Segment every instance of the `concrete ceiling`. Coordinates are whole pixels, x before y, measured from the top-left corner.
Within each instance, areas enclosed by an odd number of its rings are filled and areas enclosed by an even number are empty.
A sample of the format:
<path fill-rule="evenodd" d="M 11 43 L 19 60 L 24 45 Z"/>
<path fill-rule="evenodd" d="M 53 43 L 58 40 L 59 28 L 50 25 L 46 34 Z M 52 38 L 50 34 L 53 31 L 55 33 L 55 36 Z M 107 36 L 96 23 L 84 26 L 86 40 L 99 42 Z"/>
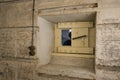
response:
<path fill-rule="evenodd" d="M 82 12 L 84 13 L 76 14 L 68 14 L 60 15 L 56 15 L 46 16 L 48 15 L 44 16 L 40 16 L 43 18 L 49 21 L 54 23 L 63 22 L 68 22 L 81 21 L 94 21 L 96 17 L 96 13 L 94 12 L 90 12 L 86 13 L 88 12 Z"/>

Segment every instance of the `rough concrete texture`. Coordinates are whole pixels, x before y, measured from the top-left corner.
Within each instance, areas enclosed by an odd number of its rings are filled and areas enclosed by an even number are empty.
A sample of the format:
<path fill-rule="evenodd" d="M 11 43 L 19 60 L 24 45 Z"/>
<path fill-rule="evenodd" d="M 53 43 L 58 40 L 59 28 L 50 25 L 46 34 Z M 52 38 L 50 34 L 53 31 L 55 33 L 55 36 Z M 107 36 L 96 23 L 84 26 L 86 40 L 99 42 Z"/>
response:
<path fill-rule="evenodd" d="M 103 24 L 116 23 L 120 23 L 120 8 L 103 8 L 105 9 L 101 9 L 99 12 L 98 10 L 97 17 L 97 24 Z M 109 15 L 108 16 L 108 14 L 109 14 Z"/>
<path fill-rule="evenodd" d="M 88 67 L 89 69 L 89 67 L 94 69 L 95 63 L 94 65 L 95 61 L 94 58 L 84 58 L 76 57 L 72 57 L 58 56 L 52 56 L 51 59 L 50 63 L 52 64 L 65 65 L 73 66 L 84 67 Z"/>
<path fill-rule="evenodd" d="M 87 80 L 89 79 L 84 79 L 72 77 L 65 76 L 57 75 L 58 76 L 54 75 L 42 74 L 38 73 L 38 77 L 39 75 L 38 80 Z"/>
<path fill-rule="evenodd" d="M 99 6 L 99 7 L 106 8 L 113 8 L 114 7 L 115 8 L 120 7 L 119 4 L 120 4 L 120 0 L 98 0 Z"/>
<path fill-rule="evenodd" d="M 35 66 L 36 62 L 35 64 L 34 62 L 29 60 L 30 61 L 22 60 L 22 61 L 18 59 L 14 60 L 1 60 L 0 63 L 0 80 L 33 80 L 34 76 Z"/>
<path fill-rule="evenodd" d="M 8 61 L 0 61 L 0 74 L 1 72 L 0 76 L 0 80 L 8 80 L 6 79 L 12 80 L 16 80 L 16 75 L 15 77 L 17 68 L 16 64 L 17 66 L 16 62 Z"/>
<path fill-rule="evenodd" d="M 120 80 L 120 68 L 118 67 L 100 67 L 100 66 L 96 68 L 96 73 L 97 75 L 96 80 Z"/>
<path fill-rule="evenodd" d="M 87 79 L 94 79 L 95 78 L 95 74 L 93 68 L 88 68 L 76 66 L 63 65 L 53 64 L 49 64 L 44 66 L 39 67 L 38 73 L 40 73 L 52 75 L 59 75 L 71 77 L 75 77 Z"/>
<path fill-rule="evenodd" d="M 32 0 L 19 0 L 19 1 L 0 3 L 0 59 L 1 57 L 0 64 L 0 80 L 36 80 L 34 76 L 35 74 L 35 67 L 33 67 L 37 64 L 33 62 L 35 61 L 30 57 L 28 53 L 28 49 L 27 49 L 30 44 L 31 40 L 31 32 L 32 12 Z M 102 65 L 106 67 L 107 68 L 101 67 L 103 68 L 96 68 L 96 80 L 120 80 L 120 69 L 119 71 L 120 63 L 120 36 L 119 38 L 120 32 L 120 24 L 119 26 L 120 20 L 120 0 L 73 0 L 64 0 L 60 1 L 56 0 L 40 0 L 41 4 L 43 5 L 39 4 L 37 5 L 44 7 L 42 8 L 54 6 L 55 7 L 68 6 L 69 9 L 70 7 L 70 10 L 66 10 L 66 13 L 70 15 L 73 13 L 77 14 L 81 11 L 85 13 L 92 12 L 96 12 L 97 21 L 95 22 L 97 23 L 96 27 L 97 31 L 96 40 L 96 65 Z M 59 74 L 59 73 L 63 75 L 69 74 L 71 76 L 78 77 L 85 76 L 89 77 L 87 74 L 90 74 L 90 77 L 92 76 L 93 77 L 92 69 L 88 70 L 86 69 L 82 69 L 70 66 L 70 68 L 69 69 L 64 67 L 57 66 L 57 68 L 54 67 L 56 66 L 45 66 L 43 67 L 39 67 L 39 68 L 36 72 L 36 74 L 46 71 L 45 73 L 54 74 Z M 81 80 L 75 78 L 56 76 L 43 75 L 38 77 L 37 80 Z M 77 5 L 77 6 L 81 4 L 97 3 L 98 1 L 98 9 L 97 7 L 91 10 L 86 8 L 78 10 L 80 8 L 72 8 L 71 4 L 72 5 Z M 50 14 L 44 10 L 43 9 L 44 14 L 47 13 L 46 17 L 47 16 L 49 15 L 54 16 L 53 12 L 54 13 L 58 14 L 58 12 L 56 7 L 56 12 L 51 10 L 51 9 L 47 11 L 52 12 L 51 14 Z M 36 8 L 35 19 L 35 25 L 37 25 L 37 17 L 38 17 L 37 13 L 38 13 Z M 63 9 L 59 11 L 59 15 L 64 14 L 64 7 Z M 47 6 L 46 2 L 49 2 L 49 4 L 53 4 Z M 11 0 L 0 0 L 1 1 L 13 1 Z M 114 66 L 116 66 L 114 71 Z M 81 72 L 83 70 L 84 74 Z M 75 63 L 78 64 L 80 63 Z M 52 68 L 52 73 L 51 71 Z M 58 72 L 55 71 L 57 70 Z"/>
<path fill-rule="evenodd" d="M 3 57 L 20 57 L 24 58 L 25 57 L 29 57 L 29 49 L 28 48 L 31 44 L 32 33 L 30 32 L 32 31 L 31 28 L 25 28 L 27 29 L 21 28 L 17 29 L 19 28 L 9 28 L 7 29 L 0 29 L 0 46 L 1 44 L 0 49 L 0 56 Z"/>
<path fill-rule="evenodd" d="M 33 57 L 29 55 L 29 51 L 28 47 L 31 45 L 32 37 L 32 24 L 31 26 L 32 20 L 32 5 L 31 1 L 16 1 L 14 2 L 7 2 L 1 3 L 0 1 L 0 80 L 32 80 L 36 77 L 34 77 L 35 72 L 34 72 L 36 68 L 36 56 Z M 37 38 L 38 28 L 36 28 L 35 31 L 35 45 L 37 45 Z M 3 1 L 7 1 L 9 0 L 5 0 Z M 35 22 L 36 24 L 36 21 Z"/>
<path fill-rule="evenodd" d="M 96 63 L 100 65 L 111 66 L 120 66 L 120 45 L 119 47 L 120 41 L 120 36 L 119 38 L 120 32 L 120 24 L 110 24 L 104 25 L 105 24 L 97 26 L 97 35 L 98 35 L 97 37 L 96 56 L 97 54 L 96 59 Z"/>
<path fill-rule="evenodd" d="M 73 6 L 71 7 L 76 6 L 78 6 L 82 4 L 88 4 L 97 3 L 97 0 L 89 0 L 91 1 L 85 0 L 73 0 L 75 1 L 71 0 L 59 0 L 61 1 L 55 0 L 40 0 L 40 2 L 39 9 L 43 9 L 44 10 L 48 9 L 59 8 L 67 7 L 70 6 L 68 7 Z M 92 6 L 87 6 L 90 7 Z M 83 7 L 83 6 L 82 5 L 82 7 Z"/>
<path fill-rule="evenodd" d="M 0 14 L 0 27 L 18 27 L 27 26 L 31 26 L 32 24 L 32 1 L 15 1 L 17 2 L 2 3 L 0 3 L 0 12 L 3 12 L 1 13 Z M 36 20 L 38 19 L 35 19 L 35 23 L 36 25 Z"/>

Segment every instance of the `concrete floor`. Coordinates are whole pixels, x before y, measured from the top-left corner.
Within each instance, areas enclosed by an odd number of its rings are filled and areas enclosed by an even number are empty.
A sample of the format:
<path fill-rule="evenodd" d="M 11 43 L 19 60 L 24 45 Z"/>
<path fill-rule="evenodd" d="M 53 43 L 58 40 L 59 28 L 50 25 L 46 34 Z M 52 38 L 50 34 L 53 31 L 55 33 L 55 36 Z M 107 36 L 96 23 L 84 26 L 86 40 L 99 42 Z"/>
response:
<path fill-rule="evenodd" d="M 79 78 L 88 79 L 94 79 L 95 78 L 95 74 L 93 69 L 87 68 L 76 66 L 61 65 L 55 64 L 50 64 L 43 66 L 39 67 L 39 69 L 38 73 L 41 74 L 54 75 L 54 76 L 50 76 L 50 77 L 48 76 L 46 77 L 49 77 L 49 80 L 55 80 L 57 79 L 52 79 L 50 78 L 52 77 L 56 78 L 57 77 L 61 77 L 58 75 L 65 76 L 69 76 L 64 78 L 67 78 L 65 79 L 61 79 L 64 80 L 82 80 Z M 68 77 L 75 77 L 75 79 L 71 79 Z M 41 80 L 44 80 L 45 77 L 39 76 L 44 79 Z M 58 79 L 57 80 L 62 80 L 60 79 L 62 78 Z"/>
<path fill-rule="evenodd" d="M 84 79 L 71 77 L 64 76 L 58 75 L 53 75 L 41 74 L 37 74 L 39 75 L 38 79 L 39 78 L 38 80 L 87 80 L 89 79 Z"/>

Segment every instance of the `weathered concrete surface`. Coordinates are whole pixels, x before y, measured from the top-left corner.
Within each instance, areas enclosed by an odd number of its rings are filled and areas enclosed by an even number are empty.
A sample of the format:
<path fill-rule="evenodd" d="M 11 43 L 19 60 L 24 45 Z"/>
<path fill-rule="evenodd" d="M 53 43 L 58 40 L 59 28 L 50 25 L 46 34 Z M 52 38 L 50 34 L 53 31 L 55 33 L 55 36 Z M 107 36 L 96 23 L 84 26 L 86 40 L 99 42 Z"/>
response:
<path fill-rule="evenodd" d="M 97 2 L 97 0 L 90 0 L 92 1 L 83 0 L 85 1 L 81 0 L 75 0 L 75 2 L 84 3 L 90 3 Z M 38 0 L 41 2 L 39 3 L 51 2 L 60 2 L 57 0 Z M 61 2 L 72 2 L 72 0 L 61 0 Z"/>
<path fill-rule="evenodd" d="M 96 76 L 97 74 L 96 80 L 120 80 L 120 67 L 97 67 L 96 70 Z"/>
<path fill-rule="evenodd" d="M 118 0 L 99 0 L 99 2 L 98 6 L 100 10 L 97 13 L 97 20 L 96 24 L 97 22 L 96 30 L 97 28 L 96 39 L 96 66 L 97 64 L 96 71 L 96 80 L 120 80 L 120 69 L 119 71 L 120 67 L 120 39 L 119 34 L 120 36 L 120 23 L 119 25 L 120 21 L 120 1 Z M 102 64 L 102 68 L 101 66 Z"/>
<path fill-rule="evenodd" d="M 75 77 L 87 79 L 94 79 L 95 78 L 95 74 L 93 68 L 88 68 L 77 66 L 62 65 L 54 64 L 47 64 L 49 65 L 40 66 L 38 71 L 36 72 L 39 73 L 40 73 L 52 75 L 59 75 L 71 77 Z"/>
<path fill-rule="evenodd" d="M 18 63 L 17 74 L 18 75 L 17 78 L 19 80 L 24 79 L 22 80 L 26 79 L 31 80 L 35 80 L 35 72 L 36 64 L 32 62 L 28 62 L 30 63 L 23 61 L 25 62 L 20 62 Z"/>
<path fill-rule="evenodd" d="M 97 24 L 103 24 L 116 23 L 120 23 L 120 7 L 118 8 L 102 8 L 100 9 L 102 10 L 98 11 L 97 16 Z"/>
<path fill-rule="evenodd" d="M 27 26 L 31 26 L 32 24 L 32 1 L 31 0 L 29 1 L 24 1 L 26 2 L 22 1 L 19 1 L 7 3 L 0 3 L 0 12 L 3 12 L 1 13 L 0 14 L 0 27 L 16 27 Z M 35 24 L 37 24 L 36 21 L 38 19 L 35 19 Z M 36 15 L 38 14 L 36 13 L 35 13 Z"/>
<path fill-rule="evenodd" d="M 29 49 L 27 48 L 31 45 L 32 37 L 32 24 L 31 26 L 32 20 L 32 2 L 30 1 L 16 1 L 14 2 L 10 2 L 0 3 L 0 80 L 35 80 L 34 78 L 35 72 L 34 72 L 36 68 L 36 56 L 31 57 L 29 54 Z M 37 45 L 37 41 L 38 28 L 36 28 L 35 31 L 35 46 Z M 37 19 L 35 20 L 35 24 L 37 23 L 36 21 Z M 7 1 L 9 0 L 5 0 L 3 1 Z"/>
<path fill-rule="evenodd" d="M 34 73 L 35 70 L 34 70 L 36 67 L 35 63 L 36 64 L 35 62 L 31 60 L 31 61 L 22 60 L 22 61 L 18 59 L 15 60 L 1 60 L 0 63 L 0 80 L 21 80 L 22 79 L 33 80 L 35 75 L 34 76 L 35 71 Z"/>
<path fill-rule="evenodd" d="M 0 55 L 6 57 L 4 56 L 15 57 L 29 57 L 29 51 L 28 47 L 31 45 L 32 37 L 32 0 L 28 0 L 16 1 L 15 0 L 12 2 L 8 2 L 0 3 L 0 32 L 1 32 L 0 35 L 1 42 L 0 43 L 1 44 L 0 49 L 0 53 L 1 51 Z M 35 41 L 35 45 L 37 42 L 37 32 L 35 30 L 35 35 L 34 37 L 36 38 Z M 37 15 L 35 12 L 35 25 L 37 24 L 36 20 L 38 19 L 36 17 Z M 3 0 L 0 2 L 5 1 L 11 1 L 9 0 Z M 36 13 L 38 11 L 35 9 Z M 34 7 L 36 8 L 36 6 Z"/>
<path fill-rule="evenodd" d="M 82 4 L 88 4 L 97 3 L 97 0 L 89 0 L 91 1 L 85 0 L 73 0 L 75 1 L 71 0 L 59 0 L 61 1 L 55 0 L 38 0 L 40 1 L 39 5 L 39 9 L 46 9 L 57 8 L 64 7 L 68 6 L 66 7 L 71 6 L 78 6 Z M 89 5 L 89 7 L 90 7 L 90 6 Z"/>
<path fill-rule="evenodd" d="M 13 58 L 16 54 L 16 52 L 15 43 L 16 45 L 15 41 L 14 36 L 15 38 L 15 31 L 7 29 L 0 29 L 0 46 L 1 44 L 0 49 L 0 56 L 13 56 Z"/>
<path fill-rule="evenodd" d="M 32 18 L 32 2 L 28 0 L 26 1 L 24 0 L 19 2 L 1 3 L 0 4 L 0 28 L 4 28 L 0 30 L 0 54 L 1 60 L 6 59 L 5 61 L 0 61 L 0 80 L 31 80 L 36 77 L 32 76 L 34 75 L 35 68 L 33 66 L 37 63 L 34 63 L 34 60 L 30 62 L 26 62 L 27 59 L 28 61 L 31 57 L 29 55 L 28 49 L 27 49 L 30 44 L 31 40 L 31 27 L 30 29 Z M 94 3 L 98 2 L 98 4 L 99 10 L 98 8 L 94 9 L 94 8 L 83 10 L 85 9 L 76 9 L 62 10 L 58 12 L 60 13 L 55 13 L 60 15 L 64 13 L 71 14 L 85 12 L 82 14 L 89 12 L 93 12 L 97 11 L 97 23 L 96 27 L 97 29 L 97 33 L 96 38 L 97 36 L 96 49 L 96 65 L 100 65 L 107 66 L 106 68 L 96 68 L 96 79 L 99 80 L 120 80 L 120 70 L 117 68 L 114 70 L 113 66 L 119 67 L 120 65 L 120 36 L 119 38 L 120 32 L 120 24 L 119 26 L 120 20 L 120 0 L 89 0 L 91 1 L 85 0 L 64 0 L 60 1 L 56 0 L 40 0 L 41 2 L 42 3 L 38 6 L 42 6 L 45 10 L 45 7 L 50 7 L 52 6 L 43 2 L 47 2 L 50 4 L 54 4 L 52 7 L 59 7 L 60 7 L 62 3 L 62 7 L 65 6 L 77 5 L 84 4 Z M 48 75 L 44 77 L 40 77 L 37 79 L 48 80 L 48 79 L 53 80 L 60 80 L 58 79 L 66 80 L 70 80 L 70 78 L 58 77 L 50 77 Z M 37 9 L 36 11 L 35 23 L 37 26 Z M 52 13 L 50 15 L 54 16 L 52 10 L 48 11 Z M 72 76 L 76 76 L 73 72 L 72 74 L 71 72 Z M 1 1 L 11 1 L 9 0 L 0 0 Z M 18 57 L 21 57 L 19 62 Z M 80 74 L 76 74 L 79 76 L 83 75 L 84 74 L 79 75 Z M 64 71 L 65 68 L 60 71 L 62 73 L 61 71 Z M 54 72 L 54 67 L 52 67 L 52 68 Z M 72 69 L 77 71 L 76 69 L 70 68 Z M 20 27 L 16 29 L 15 27 Z M 106 69 L 110 67 L 112 68 L 108 69 Z M 68 72 L 68 74 L 70 70 L 69 68 Z M 80 73 L 81 70 L 77 72 Z M 46 79 L 46 77 L 49 77 L 49 78 Z M 59 73 L 59 69 L 58 67 L 58 71 Z M 79 79 L 75 79 L 73 80 L 77 80 Z M 52 72 L 47 71 L 50 73 Z M 64 1 L 65 3 L 62 2 Z M 69 2 L 70 4 L 67 3 Z M 28 28 L 23 28 L 26 27 Z M 75 63 L 78 64 L 80 63 Z"/>
<path fill-rule="evenodd" d="M 12 80 L 16 80 L 16 75 L 17 67 L 17 63 L 12 61 L 0 61 L 0 74 L 1 72 L 0 76 L 0 80 L 9 80 L 7 79 Z"/>
<path fill-rule="evenodd" d="M 101 8 L 110 8 L 114 7 L 115 8 L 120 7 L 119 3 L 120 5 L 120 0 L 98 0 L 99 6 Z"/>
<path fill-rule="evenodd" d="M 6 57 L 24 57 L 22 58 L 29 56 L 29 49 L 28 48 L 31 44 L 32 33 L 32 29 L 30 28 L 25 28 L 27 29 L 21 28 L 17 29 L 19 28 L 9 28 L 7 29 L 0 29 L 0 46 L 1 44 L 0 49 L 0 56 L 4 57 L 8 56 Z M 34 32 L 37 33 L 37 32 L 38 31 Z M 36 37 L 36 34 L 35 35 Z"/>
<path fill-rule="evenodd" d="M 72 77 L 57 75 L 58 76 L 54 75 L 42 74 L 38 73 L 38 80 L 86 80 L 88 79 L 84 79 Z"/>
<path fill-rule="evenodd" d="M 108 24 L 104 25 L 105 24 L 97 26 L 97 37 L 96 52 L 96 64 L 98 65 L 113 66 L 120 66 L 120 44 L 119 46 L 120 42 L 120 36 L 119 38 L 120 32 L 120 24 Z"/>
<path fill-rule="evenodd" d="M 95 61 L 94 58 L 87 58 L 73 57 L 69 57 L 65 56 L 67 57 L 63 56 L 51 56 L 51 60 L 50 63 L 52 64 L 65 65 L 73 66 L 84 67 L 93 68 L 94 70 L 95 63 L 94 65 Z"/>

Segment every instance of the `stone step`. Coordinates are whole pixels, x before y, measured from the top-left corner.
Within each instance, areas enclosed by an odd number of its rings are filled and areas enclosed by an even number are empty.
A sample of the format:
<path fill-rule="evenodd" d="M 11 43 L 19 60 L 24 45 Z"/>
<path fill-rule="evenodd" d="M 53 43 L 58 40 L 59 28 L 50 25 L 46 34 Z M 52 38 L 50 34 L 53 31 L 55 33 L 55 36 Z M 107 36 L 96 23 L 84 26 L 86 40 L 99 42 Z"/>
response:
<path fill-rule="evenodd" d="M 95 78 L 95 74 L 93 69 L 89 68 L 82 67 L 76 66 L 63 65 L 53 64 L 49 64 L 47 65 L 46 65 L 39 67 L 38 73 L 41 74 L 55 75 L 59 75 L 64 76 L 73 77 L 87 79 L 94 79 Z"/>
<path fill-rule="evenodd" d="M 37 80 L 87 80 L 89 79 L 84 79 L 72 77 L 64 76 L 58 75 L 54 75 L 42 74 L 38 74 Z"/>
<path fill-rule="evenodd" d="M 85 67 L 89 67 L 94 68 L 95 64 L 94 66 L 95 62 L 94 58 L 86 58 L 76 57 L 72 57 L 68 56 L 70 57 L 66 56 L 52 56 L 51 59 L 50 64 L 54 64 L 65 65 L 76 66 Z"/>

